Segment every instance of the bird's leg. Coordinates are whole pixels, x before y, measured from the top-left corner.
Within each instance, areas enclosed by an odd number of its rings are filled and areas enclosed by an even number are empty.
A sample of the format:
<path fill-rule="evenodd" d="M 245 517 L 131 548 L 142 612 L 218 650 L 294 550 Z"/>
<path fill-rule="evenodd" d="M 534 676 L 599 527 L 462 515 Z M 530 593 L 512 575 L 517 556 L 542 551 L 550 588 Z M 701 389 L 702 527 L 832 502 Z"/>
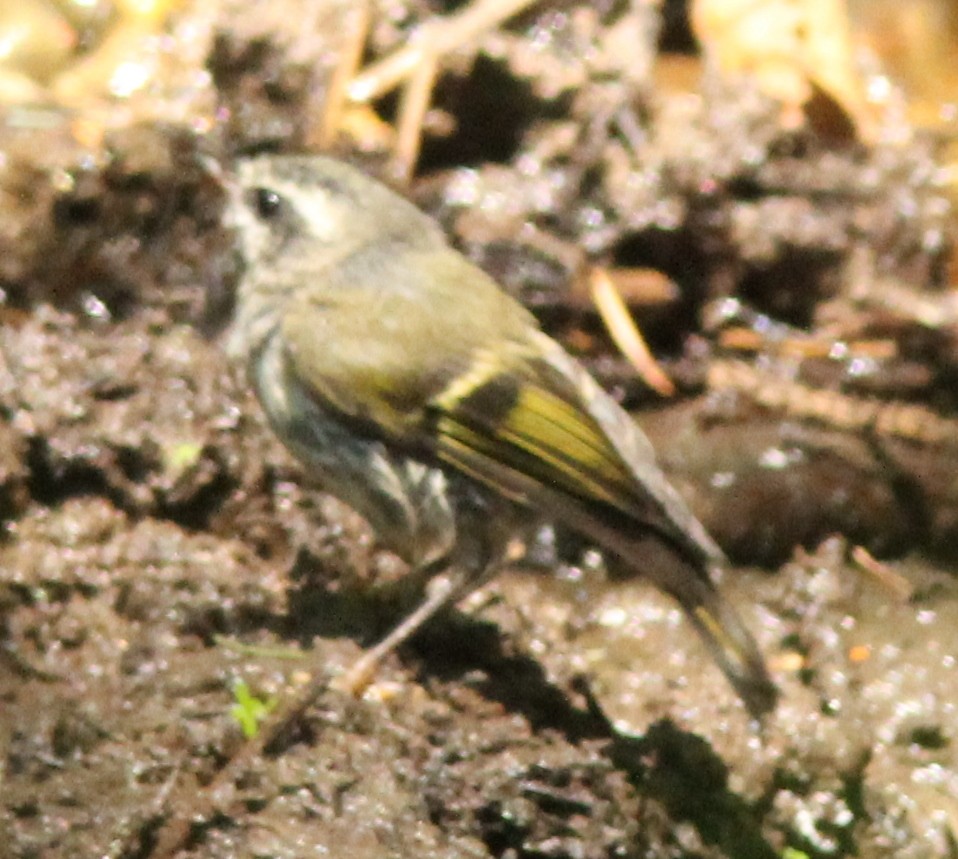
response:
<path fill-rule="evenodd" d="M 388 634 L 374 646 L 366 650 L 347 672 L 334 680 L 332 684 L 334 688 L 355 695 L 361 694 L 371 681 L 373 674 L 385 657 L 402 645 L 436 614 L 459 599 L 471 578 L 463 568 L 455 567 L 435 576 L 429 583 L 426 597 L 420 605 L 408 615 Z"/>

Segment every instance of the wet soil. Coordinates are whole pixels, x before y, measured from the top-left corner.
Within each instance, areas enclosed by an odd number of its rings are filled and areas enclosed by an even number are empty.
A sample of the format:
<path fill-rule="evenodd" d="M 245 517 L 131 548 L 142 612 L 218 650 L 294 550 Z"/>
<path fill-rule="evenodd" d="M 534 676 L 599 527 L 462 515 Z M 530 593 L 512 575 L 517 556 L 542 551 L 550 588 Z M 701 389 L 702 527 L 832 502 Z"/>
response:
<path fill-rule="evenodd" d="M 954 857 L 958 852 L 958 642 L 953 421 L 955 330 L 941 299 L 949 228 L 930 145 L 832 148 L 808 130 L 782 129 L 778 108 L 748 85 L 705 76 L 698 97 L 659 91 L 651 75 L 660 20 L 648 3 L 539 6 L 484 38 L 476 64 L 451 61 L 436 87 L 436 106 L 459 121 L 457 134 L 429 138 L 410 195 L 438 216 L 460 247 L 526 302 L 632 408 L 654 442 L 671 477 L 734 560 L 721 582 L 766 651 L 783 700 L 762 727 L 753 724 L 673 603 L 641 581 L 606 582 L 592 553 L 562 534 L 549 570 L 513 569 L 430 626 L 384 664 L 361 700 L 327 688 L 289 735 L 211 798 L 203 790 L 245 742 L 236 711 L 246 692 L 267 707 L 293 697 L 313 673 L 335 677 L 397 621 L 408 601 L 403 568 L 353 512 L 317 491 L 268 429 L 242 374 L 225 359 L 212 330 L 227 315 L 235 263 L 209 158 L 225 167 L 236 152 L 304 147 L 334 59 L 335 28 L 306 32 L 298 2 L 263 17 L 264 3 L 228 3 L 182 12 L 170 31 L 185 40 L 181 64 L 203 57 L 208 69 L 179 107 L 190 119 L 157 122 L 152 92 L 107 126 L 98 147 L 78 140 L 69 116 L 8 107 L 0 140 L 0 278 L 0 856 L 147 858 L 170 819 L 191 822 L 177 856 L 268 857 Z M 716 324 L 707 311 L 723 301 L 747 303 L 770 325 L 812 336 L 838 320 L 864 337 L 893 339 L 897 356 L 850 375 L 845 360 L 804 363 L 786 379 L 826 393 L 829 404 L 921 406 L 917 427 L 942 426 L 933 439 L 906 421 L 857 425 L 753 388 L 710 385 L 730 311 Z M 576 295 L 578 272 L 592 259 L 614 267 L 654 266 L 679 284 L 678 302 L 634 311 L 680 387 L 676 402 L 662 406 L 613 352 L 594 311 Z M 376 24 L 368 51 L 382 56 L 433 10 L 411 2 Z M 902 293 L 940 309 L 943 322 L 916 321 L 893 300 Z M 754 357 L 753 370 L 779 378 L 782 357 L 771 348 Z M 508 103 L 499 126 L 483 120 L 492 90 Z M 869 547 L 888 565 L 862 563 L 855 546 Z"/>

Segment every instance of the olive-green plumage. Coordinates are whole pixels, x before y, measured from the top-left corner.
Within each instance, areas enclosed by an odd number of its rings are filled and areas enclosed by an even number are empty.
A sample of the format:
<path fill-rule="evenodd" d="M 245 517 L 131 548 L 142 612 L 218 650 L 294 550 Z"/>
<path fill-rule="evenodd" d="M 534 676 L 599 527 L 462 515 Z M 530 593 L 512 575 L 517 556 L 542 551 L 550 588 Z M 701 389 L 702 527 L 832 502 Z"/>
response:
<path fill-rule="evenodd" d="M 463 569 L 463 588 L 474 587 L 497 569 L 512 537 L 523 537 L 539 519 L 556 520 L 592 539 L 635 573 L 645 575 L 679 601 L 755 717 L 772 707 L 776 694 L 752 637 L 710 582 L 709 567 L 722 563 L 722 554 L 665 479 L 643 434 L 628 416 L 561 347 L 542 332 L 530 314 L 448 244 L 436 224 L 403 198 L 349 166 L 329 158 L 265 156 L 240 162 L 230 213 L 245 264 L 229 348 L 249 364 L 251 377 L 274 429 L 326 488 L 346 500 L 369 519 L 384 542 L 414 564 Z"/>

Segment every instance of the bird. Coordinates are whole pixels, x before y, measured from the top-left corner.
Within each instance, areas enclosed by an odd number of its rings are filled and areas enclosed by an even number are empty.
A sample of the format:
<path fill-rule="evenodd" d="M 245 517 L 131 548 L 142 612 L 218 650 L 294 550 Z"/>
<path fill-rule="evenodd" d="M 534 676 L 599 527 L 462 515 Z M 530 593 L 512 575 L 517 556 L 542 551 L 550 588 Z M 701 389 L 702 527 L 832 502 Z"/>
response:
<path fill-rule="evenodd" d="M 368 520 L 380 541 L 431 583 L 420 605 L 366 655 L 360 677 L 437 613 L 492 578 L 544 522 L 556 523 L 595 544 L 621 568 L 648 580 L 676 600 L 751 715 L 759 722 L 775 705 L 778 693 L 754 638 L 711 579 L 725 557 L 656 464 L 655 451 L 635 421 L 562 346 L 541 329 L 534 315 L 450 244 L 439 224 L 398 192 L 341 159 L 315 154 L 258 154 L 237 159 L 227 185 L 226 224 L 235 234 L 240 271 L 226 350 L 245 370 L 272 429 L 322 489 L 340 498 Z"/>

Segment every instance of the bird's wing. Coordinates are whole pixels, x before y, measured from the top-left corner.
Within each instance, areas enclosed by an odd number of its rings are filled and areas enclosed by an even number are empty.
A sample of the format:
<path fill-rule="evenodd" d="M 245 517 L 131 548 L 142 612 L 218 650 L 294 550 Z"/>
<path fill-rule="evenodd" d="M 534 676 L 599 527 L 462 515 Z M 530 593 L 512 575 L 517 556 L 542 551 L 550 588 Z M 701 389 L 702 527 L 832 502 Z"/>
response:
<path fill-rule="evenodd" d="M 652 530 L 699 563 L 721 561 L 721 553 L 666 480 L 657 465 L 650 444 L 630 417 L 552 340 L 535 331 L 532 347 L 516 354 L 505 371 L 490 358 L 489 374 L 469 391 L 445 391 L 432 402 L 437 416 L 439 456 L 488 484 L 541 503 L 572 526 L 612 548 L 614 533 Z"/>
<path fill-rule="evenodd" d="M 635 423 L 560 346 L 540 331 L 530 315 L 458 254 L 433 252 L 421 263 L 394 253 L 361 256 L 336 269 L 339 280 L 293 301 L 283 319 L 284 337 L 297 378 L 315 397 L 389 441 L 429 453 L 516 500 L 543 502 L 559 517 L 582 526 L 582 513 L 614 527 L 631 524 L 653 530 L 699 561 L 721 559 L 720 552 L 675 493 L 656 464 L 652 448 Z M 603 543 L 593 527 L 584 530 Z"/>

